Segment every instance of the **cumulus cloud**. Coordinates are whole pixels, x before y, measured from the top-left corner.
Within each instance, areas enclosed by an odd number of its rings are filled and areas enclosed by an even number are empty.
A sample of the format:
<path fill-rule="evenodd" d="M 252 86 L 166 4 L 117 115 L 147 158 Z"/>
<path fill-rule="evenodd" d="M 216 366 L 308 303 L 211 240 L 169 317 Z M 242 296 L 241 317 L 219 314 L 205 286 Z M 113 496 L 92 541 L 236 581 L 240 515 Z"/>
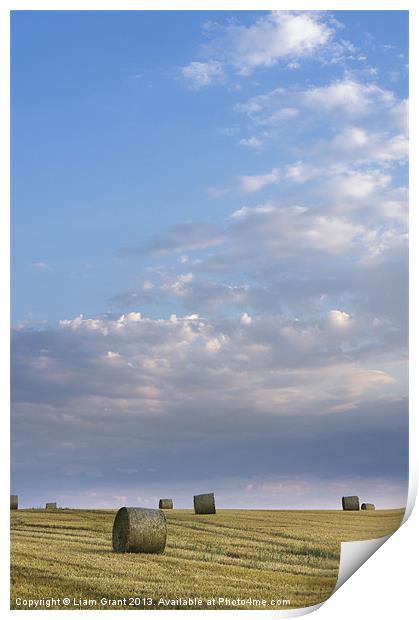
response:
<path fill-rule="evenodd" d="M 343 311 L 339 310 L 330 310 L 329 313 L 329 319 L 332 324 L 338 327 L 342 327 L 348 325 L 348 324 L 350 320 L 350 315 L 347 313 Z"/>
<path fill-rule="evenodd" d="M 390 121 L 392 126 L 396 127 L 401 133 L 406 135 L 408 133 L 409 113 L 409 103 L 407 99 L 403 99 L 395 104 L 391 109 L 389 113 Z"/>
<path fill-rule="evenodd" d="M 349 170 L 342 174 L 337 174 L 328 181 L 328 188 L 336 198 L 347 198 L 362 199 L 367 197 L 374 193 L 377 189 L 382 189 L 388 187 L 391 181 L 391 175 L 384 174 L 377 170 L 363 171 L 353 171 Z"/>
<path fill-rule="evenodd" d="M 172 295 L 176 297 L 184 297 L 187 293 L 187 285 L 193 281 L 194 277 L 192 273 L 188 273 L 184 274 L 177 274 L 174 276 L 168 277 L 166 276 L 162 285 L 162 291 L 167 292 Z"/>
<path fill-rule="evenodd" d="M 322 12 L 306 12 L 274 11 L 269 14 L 260 18 L 251 26 L 233 25 L 228 28 L 225 42 L 229 61 L 239 73 L 248 74 L 258 67 L 270 67 L 274 65 L 281 59 L 295 59 L 312 55 L 316 51 L 323 47 L 333 36 L 333 27 Z"/>
<path fill-rule="evenodd" d="M 310 163 L 306 163 L 301 161 L 298 161 L 293 163 L 286 166 L 285 173 L 285 178 L 293 181 L 299 183 L 304 183 L 309 180 L 315 177 L 319 177 L 324 174 L 323 170 L 317 166 Z"/>
<path fill-rule="evenodd" d="M 390 91 L 383 89 L 377 85 L 372 83 L 365 83 L 349 78 L 346 78 L 336 81 L 327 86 L 313 87 L 303 92 L 304 103 L 308 106 L 313 106 L 328 111 L 342 111 L 351 116 L 361 116 L 369 112 L 373 111 L 375 105 L 387 107 L 393 106 L 395 102 L 394 96 Z"/>
<path fill-rule="evenodd" d="M 243 325 L 250 325 L 252 322 L 252 318 L 247 312 L 243 314 L 240 319 L 240 323 Z"/>
<path fill-rule="evenodd" d="M 242 261 L 268 262 L 277 259 L 286 259 L 289 265 L 299 263 L 301 253 L 313 260 L 319 261 L 323 257 L 340 257 L 351 260 L 354 267 L 370 260 L 382 261 L 391 260 L 397 251 L 401 257 L 407 248 L 407 230 L 404 222 L 389 223 L 385 226 L 379 225 L 372 218 L 370 223 L 364 222 L 336 213 L 319 212 L 298 206 L 290 207 L 282 207 L 268 203 L 252 208 L 245 207 L 236 211 L 230 216 L 227 230 L 230 241 L 230 250 L 226 249 L 227 255 L 234 260 L 234 253 Z M 347 196 L 368 197 L 370 189 L 369 179 L 357 189 L 352 185 L 343 188 L 336 180 L 338 190 Z"/>
<path fill-rule="evenodd" d="M 328 146 L 331 157 L 342 156 L 352 162 L 359 164 L 377 163 L 387 165 L 406 162 L 408 157 L 408 139 L 407 135 L 398 133 L 394 134 L 385 131 L 379 132 L 372 132 L 365 128 L 354 126 L 347 126 L 337 133 L 335 135 Z M 325 145 L 322 145 L 324 151 Z"/>
<path fill-rule="evenodd" d="M 313 213 L 302 207 L 295 207 L 281 208 L 269 203 L 253 208 L 242 208 L 232 213 L 230 217 L 230 233 L 235 242 L 239 242 L 244 246 L 252 241 L 257 248 L 263 247 L 263 254 L 271 256 L 288 256 L 303 251 L 316 251 L 332 255 L 345 253 L 353 247 L 362 252 L 362 243 L 367 230 L 360 224 L 354 223 L 344 217 L 328 216 Z"/>
<path fill-rule="evenodd" d="M 196 89 L 224 80 L 226 72 L 230 70 L 239 75 L 249 75 L 258 68 L 271 67 L 282 61 L 284 65 L 295 69 L 299 67 L 302 59 L 315 56 L 333 40 L 336 24 L 326 13 L 311 11 L 273 11 L 264 15 L 248 26 L 238 23 L 229 24 L 222 29 L 222 34 L 202 47 L 202 53 L 207 59 L 203 61 L 192 61 L 181 69 L 183 77 Z"/>
<path fill-rule="evenodd" d="M 194 408 L 201 402 L 229 411 L 240 419 L 240 407 L 244 406 L 260 413 L 280 415 L 308 412 L 315 401 L 324 413 L 338 406 L 351 408 L 364 399 L 368 400 L 400 396 L 405 386 L 396 379 L 398 362 L 383 362 L 373 349 L 366 349 L 364 359 L 359 354 L 359 342 L 372 328 L 372 318 L 365 317 L 358 322 L 343 310 L 331 310 L 326 316 L 310 321 L 294 321 L 280 315 L 251 317 L 248 312 L 217 325 L 197 314 L 181 316 L 173 315 L 166 319 L 151 319 L 135 311 L 113 318 L 86 318 L 81 316 L 61 321 L 58 328 L 35 333 L 31 330 L 21 329 L 14 332 L 15 370 L 14 402 L 25 404 L 30 386 L 31 403 L 67 409 L 90 409 L 90 417 L 110 409 L 115 415 L 136 416 L 141 419 L 150 415 L 172 416 L 185 402 Z M 384 336 L 384 327 L 375 325 L 376 336 Z M 200 421 L 205 427 L 209 420 Z"/>

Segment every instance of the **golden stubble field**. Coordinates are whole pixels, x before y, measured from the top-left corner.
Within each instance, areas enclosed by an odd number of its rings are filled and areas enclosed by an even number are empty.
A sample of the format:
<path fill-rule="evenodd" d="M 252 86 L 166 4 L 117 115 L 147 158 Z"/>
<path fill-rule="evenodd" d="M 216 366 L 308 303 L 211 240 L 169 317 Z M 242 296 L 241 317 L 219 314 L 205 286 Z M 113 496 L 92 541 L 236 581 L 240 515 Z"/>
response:
<path fill-rule="evenodd" d="M 350 512 L 338 511 L 218 510 L 216 515 L 196 515 L 190 510 L 165 510 L 168 532 L 166 550 L 162 555 L 140 554 L 117 554 L 112 551 L 112 526 L 116 511 L 94 510 L 11 510 L 11 609 L 28 609 L 33 600 L 43 601 L 52 598 L 61 601 L 51 609 L 132 609 L 136 608 L 165 609 L 278 609 L 313 605 L 328 598 L 334 588 L 338 573 L 341 541 L 377 538 L 394 532 L 399 526 L 405 509 Z M 251 599 L 266 600 L 266 605 L 229 603 L 219 599 Z M 63 597 L 69 598 L 69 604 L 63 605 Z"/>

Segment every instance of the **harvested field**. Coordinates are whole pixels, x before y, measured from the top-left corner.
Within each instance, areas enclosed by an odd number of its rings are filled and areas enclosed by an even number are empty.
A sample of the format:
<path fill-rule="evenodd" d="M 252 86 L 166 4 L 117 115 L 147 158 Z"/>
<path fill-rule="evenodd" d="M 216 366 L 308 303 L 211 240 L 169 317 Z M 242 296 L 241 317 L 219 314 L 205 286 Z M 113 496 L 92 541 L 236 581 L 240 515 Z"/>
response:
<path fill-rule="evenodd" d="M 395 532 L 401 521 L 405 510 L 341 511 L 218 510 L 216 515 L 197 515 L 191 510 L 172 510 L 166 513 L 167 527 L 167 544 L 164 554 L 121 554 L 112 552 L 112 528 L 116 511 L 63 509 L 58 511 L 22 510 L 11 512 L 11 609 L 29 608 L 29 599 L 60 599 L 62 604 L 52 608 L 78 609 L 135 608 L 164 609 L 275 609 L 308 606 L 326 599 L 334 588 L 339 568 L 340 542 L 376 538 Z M 246 604 L 233 607 L 218 598 L 267 600 L 264 606 Z M 62 603 L 63 596 L 70 598 L 70 604 L 64 607 Z M 103 600 L 118 601 L 117 606 Z M 189 604 L 181 598 L 194 600 Z M 194 599 L 202 599 L 201 605 Z M 215 606 L 209 602 L 215 598 Z"/>

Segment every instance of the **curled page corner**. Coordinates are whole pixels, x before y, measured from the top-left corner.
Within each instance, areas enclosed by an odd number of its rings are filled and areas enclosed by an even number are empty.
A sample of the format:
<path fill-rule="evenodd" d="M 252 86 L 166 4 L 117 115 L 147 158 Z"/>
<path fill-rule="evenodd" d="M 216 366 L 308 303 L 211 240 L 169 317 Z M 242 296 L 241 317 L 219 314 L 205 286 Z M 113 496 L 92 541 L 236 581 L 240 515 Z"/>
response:
<path fill-rule="evenodd" d="M 340 559 L 338 576 L 335 587 L 328 598 L 332 596 L 369 558 L 393 535 L 391 534 L 380 538 L 360 541 L 341 542 L 341 548 Z M 319 609 L 328 599 L 310 607 L 276 611 L 271 617 L 279 618 L 303 616 Z"/>
<path fill-rule="evenodd" d="M 346 542 L 341 542 L 341 552 L 338 577 L 336 584 L 331 596 L 371 557 L 391 536 L 391 534 L 380 538 L 370 540 Z"/>

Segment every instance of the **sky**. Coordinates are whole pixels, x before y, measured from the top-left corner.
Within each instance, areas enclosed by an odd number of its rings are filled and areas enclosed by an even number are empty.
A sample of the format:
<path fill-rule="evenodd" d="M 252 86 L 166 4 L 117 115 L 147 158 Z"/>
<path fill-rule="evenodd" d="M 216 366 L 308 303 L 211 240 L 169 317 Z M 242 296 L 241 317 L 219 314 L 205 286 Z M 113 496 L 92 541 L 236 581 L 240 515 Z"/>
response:
<path fill-rule="evenodd" d="M 407 303 L 408 12 L 404 11 L 14 11 L 11 19 L 12 249 L 12 493 L 18 493 L 21 506 L 37 506 L 51 500 L 70 507 L 156 506 L 159 497 L 173 497 L 176 507 L 191 507 L 193 494 L 214 491 L 219 508 L 340 508 L 340 496 L 354 494 L 383 508 L 405 505 L 408 468 Z"/>

